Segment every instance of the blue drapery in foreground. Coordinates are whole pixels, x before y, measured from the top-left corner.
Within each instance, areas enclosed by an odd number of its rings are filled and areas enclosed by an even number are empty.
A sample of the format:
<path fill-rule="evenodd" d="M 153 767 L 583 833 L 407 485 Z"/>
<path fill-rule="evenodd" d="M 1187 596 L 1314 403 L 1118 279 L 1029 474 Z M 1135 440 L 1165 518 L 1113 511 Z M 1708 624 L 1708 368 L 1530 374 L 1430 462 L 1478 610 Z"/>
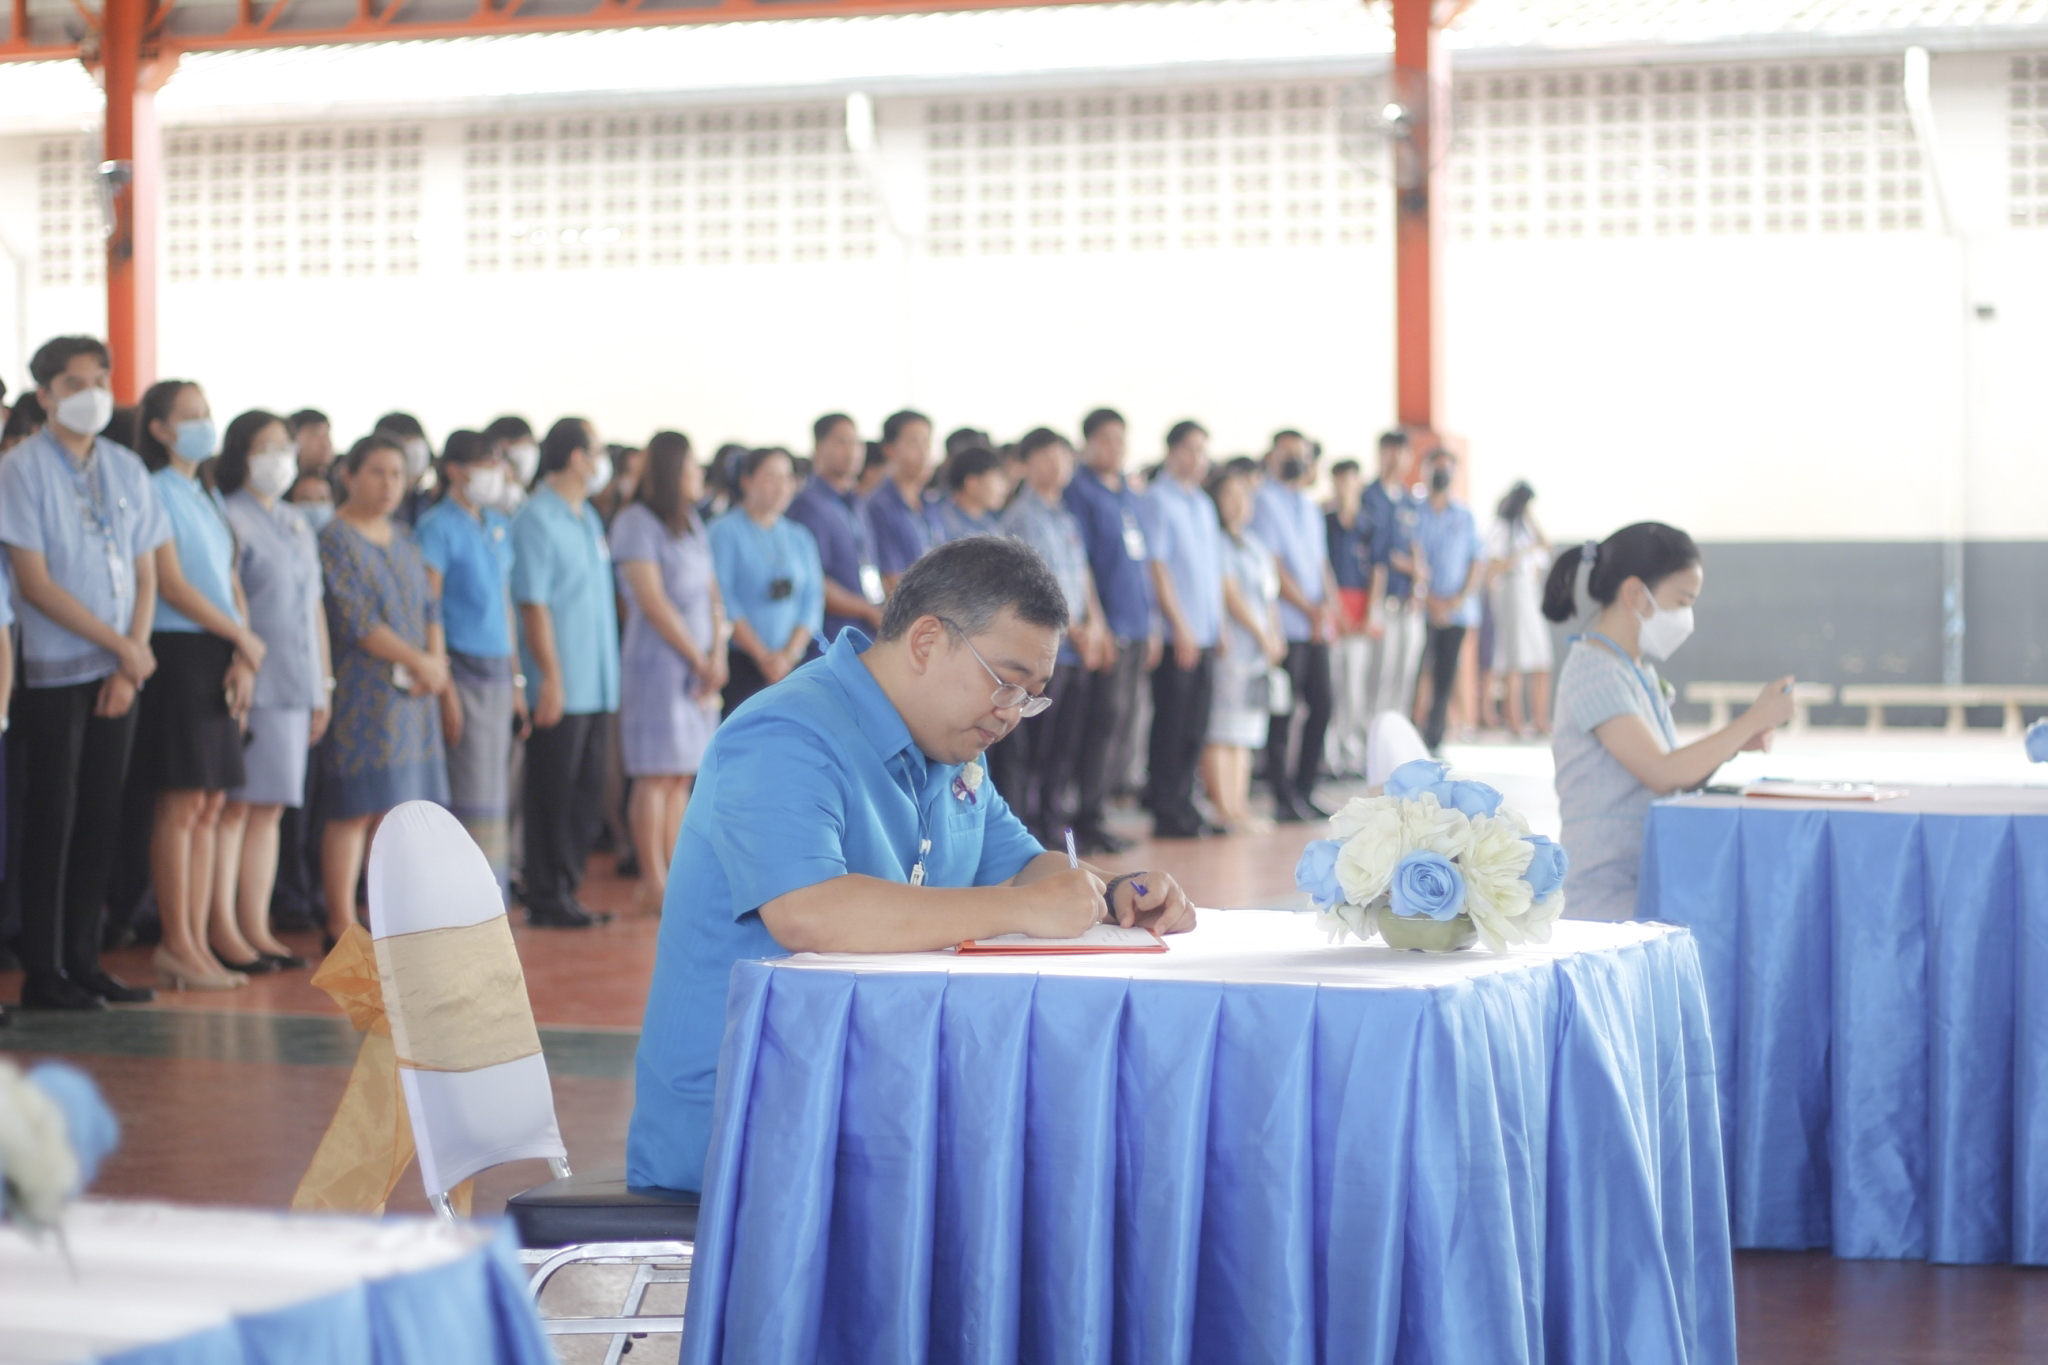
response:
<path fill-rule="evenodd" d="M 743 962 L 735 969 L 683 1361 L 807 1365 L 813 1362 L 1428 1362 L 1733 1363 L 1733 1295 L 1713 1065 L 1695 948 L 1675 930 L 1601 950 L 1533 958 L 1488 975 L 1416 989 L 1031 973 L 866 972 Z"/>
<path fill-rule="evenodd" d="M 347 1290 L 285 1307 L 245 1315 L 211 1330 L 102 1357 L 106 1365 L 554 1365 L 555 1360 L 525 1289 L 526 1277 L 517 1261 L 517 1245 L 508 1223 L 497 1240 L 451 1262 L 365 1282 Z"/>
<path fill-rule="evenodd" d="M 1812 808 L 1695 800 L 1656 805 L 1648 822 L 1639 916 L 1689 925 L 1697 937 L 1713 1017 L 1735 1245 L 1758 1248 L 1830 1247 L 1841 1257 L 2048 1264 L 2048 814 L 1944 814 L 1911 806 L 1984 803 L 1984 793 L 1928 793 L 1885 805 Z M 2012 806 L 2040 808 L 2039 793 L 2013 792 Z"/>

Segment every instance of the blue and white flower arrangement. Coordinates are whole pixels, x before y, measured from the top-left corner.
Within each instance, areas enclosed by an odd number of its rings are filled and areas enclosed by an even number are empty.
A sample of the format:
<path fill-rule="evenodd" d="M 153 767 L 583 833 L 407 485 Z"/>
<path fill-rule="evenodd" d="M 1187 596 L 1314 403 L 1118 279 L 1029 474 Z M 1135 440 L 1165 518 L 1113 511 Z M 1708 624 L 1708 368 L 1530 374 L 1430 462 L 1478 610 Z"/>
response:
<path fill-rule="evenodd" d="M 88 1075 L 72 1066 L 47 1061 L 25 1071 L 0 1058 L 0 1222 L 15 1222 L 38 1232 L 56 1229 L 65 1205 L 89 1186 L 106 1156 L 119 1144 L 119 1125 Z"/>
<path fill-rule="evenodd" d="M 1329 820 L 1334 836 L 1309 843 L 1296 868 L 1297 887 L 1309 894 L 1334 940 L 1368 939 L 1376 932 L 1392 946 L 1452 950 L 1478 939 L 1496 953 L 1523 943 L 1545 943 L 1564 907 L 1562 887 L 1568 864 L 1564 849 L 1546 837 L 1532 834 L 1521 816 L 1504 806 L 1501 792 L 1484 783 L 1450 779 L 1448 764 L 1420 759 L 1395 770 L 1378 797 L 1353 799 Z"/>
<path fill-rule="evenodd" d="M 2048 717 L 2034 721 L 2025 734 L 2025 750 L 2029 760 L 2038 763 L 2048 762 Z"/>

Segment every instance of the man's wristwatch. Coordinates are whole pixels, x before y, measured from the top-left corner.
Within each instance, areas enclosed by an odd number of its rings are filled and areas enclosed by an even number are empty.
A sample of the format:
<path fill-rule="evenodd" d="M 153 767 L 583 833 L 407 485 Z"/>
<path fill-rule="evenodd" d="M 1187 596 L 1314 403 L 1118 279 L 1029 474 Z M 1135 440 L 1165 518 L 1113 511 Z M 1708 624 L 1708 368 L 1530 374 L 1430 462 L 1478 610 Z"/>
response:
<path fill-rule="evenodd" d="M 1118 920 L 1114 899 L 1115 891 L 1122 885 L 1144 875 L 1142 872 L 1120 874 L 1113 878 L 1106 884 L 1104 893 L 1105 913 L 1103 922 L 1114 923 Z"/>

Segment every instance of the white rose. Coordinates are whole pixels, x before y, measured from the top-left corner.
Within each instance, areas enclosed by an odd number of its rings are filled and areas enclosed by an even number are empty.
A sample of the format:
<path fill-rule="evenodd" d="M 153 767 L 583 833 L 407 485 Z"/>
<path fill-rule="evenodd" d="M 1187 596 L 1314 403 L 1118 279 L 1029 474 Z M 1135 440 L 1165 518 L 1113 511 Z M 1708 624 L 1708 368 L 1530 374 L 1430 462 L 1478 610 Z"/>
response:
<path fill-rule="evenodd" d="M 1470 842 L 1461 864 L 1466 890 L 1465 910 L 1489 948 L 1500 953 L 1509 945 L 1523 942 L 1527 931 L 1522 918 L 1531 907 L 1531 886 L 1522 878 L 1535 852 L 1512 820 L 1483 816 L 1470 821 Z"/>
<path fill-rule="evenodd" d="M 978 792 L 983 782 L 984 770 L 978 762 L 970 761 L 964 766 L 960 775 L 966 790 L 971 793 Z"/>
<path fill-rule="evenodd" d="M 80 1168 L 69 1142 L 64 1114 L 55 1101 L 10 1063 L 0 1062 L 0 1176 L 4 1176 L 5 1208 L 0 1211 L 38 1228 L 54 1227 L 65 1203 L 80 1186 Z"/>
<path fill-rule="evenodd" d="M 1543 900 L 1534 903 L 1521 919 L 1521 925 L 1526 941 L 1546 945 L 1550 940 L 1554 924 L 1561 915 L 1565 904 L 1565 898 L 1562 892 L 1556 892 Z"/>
<path fill-rule="evenodd" d="M 1381 796 L 1372 798 L 1353 798 L 1328 819 L 1334 837 L 1343 841 L 1375 821 L 1388 817 L 1388 813 L 1397 813 L 1403 803 L 1396 797 Z"/>
<path fill-rule="evenodd" d="M 1330 942 L 1341 943 L 1348 937 L 1355 936 L 1362 942 L 1367 941 L 1374 930 L 1373 916 L 1370 910 L 1348 903 L 1340 903 L 1318 914 L 1317 927 L 1328 935 Z"/>
<path fill-rule="evenodd" d="M 1403 852 L 1429 851 L 1454 861 L 1461 860 L 1472 838 L 1472 820 L 1457 808 L 1440 806 L 1433 793 L 1424 792 L 1402 803 L 1402 820 L 1405 845 Z"/>
<path fill-rule="evenodd" d="M 1354 799 L 1331 823 L 1343 820 L 1348 831 L 1337 859 L 1336 875 L 1349 903 L 1365 906 L 1387 890 L 1396 864 L 1408 850 L 1401 802 L 1392 798 L 1377 798 L 1372 800 Z"/>

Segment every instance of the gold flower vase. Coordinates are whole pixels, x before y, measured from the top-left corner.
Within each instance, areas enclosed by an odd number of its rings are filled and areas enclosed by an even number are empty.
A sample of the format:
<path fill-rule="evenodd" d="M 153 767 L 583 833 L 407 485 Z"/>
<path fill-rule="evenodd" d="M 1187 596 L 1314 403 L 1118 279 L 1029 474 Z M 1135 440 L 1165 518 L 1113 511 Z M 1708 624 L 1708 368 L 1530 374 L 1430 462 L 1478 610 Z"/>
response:
<path fill-rule="evenodd" d="M 1380 907 L 1374 921 L 1383 940 L 1391 949 L 1437 953 L 1449 953 L 1464 950 L 1477 942 L 1476 928 L 1468 915 L 1461 913 L 1448 920 L 1441 921 L 1425 917 L 1399 916 L 1386 907 Z"/>

